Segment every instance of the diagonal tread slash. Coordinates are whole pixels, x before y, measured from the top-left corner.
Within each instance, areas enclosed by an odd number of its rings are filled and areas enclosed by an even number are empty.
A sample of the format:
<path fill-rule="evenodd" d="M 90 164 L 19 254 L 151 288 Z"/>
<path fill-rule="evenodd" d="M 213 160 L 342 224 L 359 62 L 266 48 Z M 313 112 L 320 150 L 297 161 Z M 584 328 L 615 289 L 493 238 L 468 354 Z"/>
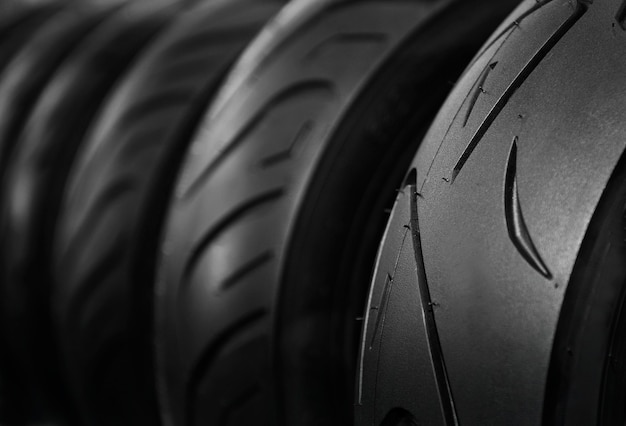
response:
<path fill-rule="evenodd" d="M 253 197 L 248 199 L 233 209 L 225 213 L 219 220 L 206 231 L 199 238 L 192 249 L 183 268 L 181 283 L 181 289 L 190 288 L 193 273 L 196 267 L 213 242 L 229 228 L 235 225 L 240 220 L 261 208 L 278 200 L 285 194 L 285 189 L 280 187 L 261 193 L 257 194 Z"/>
<path fill-rule="evenodd" d="M 622 29 L 622 30 L 626 30 L 626 0 L 624 0 L 620 6 L 615 16 L 615 19 L 618 24 Z"/>
<path fill-rule="evenodd" d="M 511 240 L 523 258 L 537 271 L 547 279 L 552 279 L 552 274 L 541 257 L 533 242 L 524 219 L 522 212 L 518 194 L 517 179 L 517 146 L 518 136 L 514 137 L 508 160 L 505 178 L 505 189 L 504 193 L 505 215 L 508 233 Z"/>
<path fill-rule="evenodd" d="M 380 329 L 384 326 L 384 319 L 386 304 L 387 304 L 388 296 L 385 300 L 385 293 L 390 292 L 393 281 L 393 277 L 398 269 L 401 253 L 401 249 L 397 254 L 394 265 L 393 272 L 391 273 L 387 272 L 385 279 L 385 287 L 381 296 L 381 301 L 378 306 L 373 306 L 369 309 L 377 311 L 376 322 L 374 326 L 373 335 L 367 348 L 370 352 L 373 348 L 373 343 L 375 342 L 375 338 L 378 334 Z M 363 367 L 363 358 L 361 358 L 358 376 L 358 400 L 357 404 L 362 405 Z M 400 247 L 404 247 L 404 244 L 410 230 L 405 228 Z M 364 356 L 365 345 L 367 340 L 365 337 L 363 340 L 362 352 L 361 356 Z"/>
<path fill-rule="evenodd" d="M 496 51 L 491 57 L 489 62 L 491 62 L 500 50 L 506 43 L 508 39 L 513 32 L 512 29 L 520 27 L 521 22 L 554 0 L 545 0 L 541 1 L 537 1 L 537 3 L 520 15 L 512 22 L 503 29 L 493 40 L 483 47 L 477 55 L 476 55 L 467 68 L 468 70 L 496 43 L 506 36 Z M 471 94 L 468 93 L 453 118 L 450 122 L 448 128 L 443 137 L 427 171 L 426 176 L 428 177 L 441 148 L 457 118 L 460 114 L 461 109 Z M 425 179 L 422 183 L 422 189 L 426 181 Z M 449 178 L 446 182 L 450 182 Z"/>
<path fill-rule="evenodd" d="M 493 40 L 483 47 L 482 47 L 480 51 L 475 57 L 472 61 L 470 67 L 488 50 L 496 43 L 506 34 L 514 28 L 519 27 L 522 22 L 527 18 L 554 0 L 544 0 L 542 1 L 538 1 L 531 7 L 520 15 L 503 29 L 501 31 L 498 35 L 493 38 Z"/>
<path fill-rule="evenodd" d="M 217 287 L 219 291 L 226 291 L 236 286 L 244 281 L 248 277 L 267 264 L 274 258 L 274 254 L 272 250 L 266 250 L 241 265 L 235 270 L 230 273 Z"/>
<path fill-rule="evenodd" d="M 268 313 L 265 309 L 257 309 L 249 313 L 236 321 L 225 329 L 210 343 L 204 348 L 193 366 L 186 385 L 185 419 L 184 424 L 191 426 L 196 424 L 195 414 L 198 403 L 200 389 L 202 382 L 206 375 L 210 373 L 215 366 L 216 362 L 224 348 L 236 341 L 238 336 L 252 329 L 260 322 L 266 320 Z"/>
<path fill-rule="evenodd" d="M 418 284 L 426 332 L 426 335 L 429 348 L 443 415 L 445 424 L 449 426 L 458 426 L 459 424 L 451 388 L 446 368 L 441 345 L 437 329 L 435 315 L 433 309 L 435 305 L 432 301 L 427 281 L 421 244 L 420 232 L 417 209 L 417 203 L 416 186 L 411 186 L 411 232 L 414 244 L 418 278 Z"/>
<path fill-rule="evenodd" d="M 576 10 L 555 32 L 538 50 L 517 75 L 503 93 L 494 105 L 473 135 L 461 156 L 452 170 L 451 179 L 451 183 L 453 183 L 461 170 L 486 132 L 512 96 L 552 49 L 561 39 L 585 13 L 588 7 L 586 3 L 578 2 Z"/>
<path fill-rule="evenodd" d="M 385 314 L 389 298 L 393 284 L 393 278 L 391 274 L 387 273 L 385 281 L 384 289 L 379 304 L 375 307 L 371 307 L 372 310 L 377 310 L 378 312 L 376 319 L 376 321 L 370 342 L 369 349 L 370 350 L 372 349 L 377 336 L 381 327 L 384 322 L 382 319 Z"/>
<path fill-rule="evenodd" d="M 467 124 L 470 116 L 481 93 L 485 93 L 484 89 L 484 85 L 489 74 L 496 66 L 499 62 L 497 61 L 488 64 L 483 70 L 480 77 L 477 81 L 474 86 L 474 90 L 464 119 L 463 126 L 464 128 Z"/>

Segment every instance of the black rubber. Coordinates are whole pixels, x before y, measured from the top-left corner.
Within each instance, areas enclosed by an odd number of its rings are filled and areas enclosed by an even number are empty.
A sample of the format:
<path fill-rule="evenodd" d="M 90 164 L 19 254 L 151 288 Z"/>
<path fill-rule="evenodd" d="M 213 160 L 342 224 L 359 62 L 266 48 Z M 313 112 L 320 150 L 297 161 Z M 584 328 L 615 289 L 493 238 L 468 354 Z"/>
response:
<path fill-rule="evenodd" d="M 52 394 L 66 393 L 65 380 L 59 376 L 60 365 L 51 320 L 49 291 L 52 287 L 50 259 L 54 225 L 57 217 L 62 190 L 74 156 L 92 119 L 115 83 L 133 62 L 137 55 L 169 19 L 171 13 L 164 12 L 149 14 L 145 11 L 138 13 L 129 7 L 118 12 L 81 41 L 77 48 L 60 67 L 41 94 L 26 123 L 24 131 L 16 146 L 6 173 L 0 208 L 2 223 L 2 284 L 2 310 L 4 317 L 11 319 L 11 340 L 23 370 L 36 377 L 45 377 L 45 384 L 36 384 Z M 90 412 L 85 413 L 80 406 L 72 409 L 81 412 L 79 421 L 75 411 L 73 421 L 77 424 L 89 424 Z"/>
<path fill-rule="evenodd" d="M 372 285 L 362 343 L 360 389 L 368 412 L 362 424 L 378 424 L 389 413 L 407 413 L 423 425 L 611 425 L 624 423 L 625 367 L 624 311 L 626 281 L 624 237 L 625 175 L 624 100 L 620 94 L 626 73 L 624 9 L 623 1 L 524 1 L 481 50 L 443 106 L 411 164 L 403 192 L 398 196 L 380 252 Z"/>
<path fill-rule="evenodd" d="M 81 40 L 102 22 L 111 12 L 107 10 L 90 10 L 81 7 L 57 9 L 51 6 L 27 18 L 27 25 L 17 26 L 8 38 L 14 54 L 5 68 L 0 81 L 0 188 L 4 186 L 3 179 L 13 150 L 29 114 L 45 86 L 61 64 Z M 39 369 L 35 372 L 29 360 L 30 356 L 45 358 L 45 353 L 22 352 L 21 340 L 31 338 L 13 312 L 2 311 L 2 328 L 7 347 L 3 357 L 10 383 L 10 392 L 15 399 L 13 406 L 21 405 L 20 412 L 10 415 L 30 421 L 46 421 L 64 417 L 67 410 L 67 402 L 62 391 L 58 391 L 52 383 L 57 382 L 58 370 Z M 9 300 L 11 296 L 5 292 L 8 288 L 2 287 L 2 300 Z M 15 306 L 17 312 L 22 306 Z M 34 32 L 27 36 L 26 31 Z"/>
<path fill-rule="evenodd" d="M 553 349 L 545 403 L 544 423 L 551 425 L 568 425 L 583 424 L 616 425 L 626 424 L 626 366 L 625 335 L 626 315 L 626 156 L 623 156 L 605 190 L 586 234 L 567 289 L 561 311 Z"/>
<path fill-rule="evenodd" d="M 69 367 L 73 396 L 90 416 L 88 424 L 115 425 L 159 424 L 155 391 L 152 355 L 153 349 L 151 317 L 155 259 L 158 251 L 157 243 L 172 181 L 192 134 L 222 78 L 243 48 L 277 9 L 277 4 L 266 2 L 249 3 L 236 1 L 191 8 L 181 15 L 150 47 L 116 89 L 100 113 L 81 148 L 67 182 L 55 234 L 54 252 L 55 280 L 52 296 L 55 329 L 61 345 L 63 361 Z"/>
<path fill-rule="evenodd" d="M 3 3 L 0 15 L 0 80 L 5 68 L 19 51 L 37 31 L 36 30 L 39 26 L 43 25 L 49 20 L 60 10 L 60 6 L 29 7 L 13 2 Z M 20 421 L 25 410 L 22 400 L 24 396 L 20 386 L 20 381 L 9 362 L 10 358 L 7 354 L 8 349 L 4 335 L 0 335 L 0 422 L 10 424 Z"/>
<path fill-rule="evenodd" d="M 0 170 L 4 171 L 13 148 L 23 127 L 24 122 L 42 90 L 60 65 L 67 57 L 81 40 L 108 16 L 112 13 L 110 10 L 92 11 L 87 8 L 74 7 L 65 9 L 55 14 L 54 19 L 50 19 L 36 31 L 27 44 L 14 56 L 4 72 L 0 85 Z"/>
<path fill-rule="evenodd" d="M 370 1 L 366 2 L 296 1 L 289 4 L 244 55 L 222 89 L 195 138 L 178 181 L 163 242 L 157 293 L 158 370 L 163 404 L 169 408 L 170 424 L 255 425 L 320 425 L 351 424 L 355 364 L 362 311 L 374 257 L 395 191 L 424 131 L 464 66 L 515 2 L 418 2 Z"/>
<path fill-rule="evenodd" d="M 0 76 L 13 57 L 32 36 L 37 33 L 39 27 L 45 25 L 47 21 L 60 11 L 62 7 L 58 4 L 51 4 L 39 7 L 29 7 L 17 6 L 2 14 L 0 18 Z"/>

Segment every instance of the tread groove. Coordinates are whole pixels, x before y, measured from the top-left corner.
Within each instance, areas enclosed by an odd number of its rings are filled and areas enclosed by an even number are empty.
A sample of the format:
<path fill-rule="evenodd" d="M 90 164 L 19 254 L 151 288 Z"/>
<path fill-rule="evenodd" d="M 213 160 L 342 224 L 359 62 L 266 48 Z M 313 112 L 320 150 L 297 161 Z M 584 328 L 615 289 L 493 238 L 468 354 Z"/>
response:
<path fill-rule="evenodd" d="M 266 309 L 257 309 L 243 317 L 228 327 L 224 328 L 220 334 L 203 351 L 188 377 L 190 377 L 187 383 L 186 407 L 185 408 L 186 417 L 184 424 L 191 426 L 195 424 L 194 420 L 195 409 L 198 391 L 206 374 L 211 370 L 214 363 L 219 354 L 220 350 L 235 338 L 239 334 L 249 329 L 268 315 Z"/>
<path fill-rule="evenodd" d="M 458 426 L 459 423 L 452 392 L 437 328 L 433 305 L 427 280 L 422 250 L 418 215 L 416 186 L 411 186 L 411 223 L 410 228 L 414 244 L 418 278 L 418 286 L 421 300 L 422 312 L 426 333 L 426 337 L 436 381 L 443 416 L 445 425 L 450 426 Z"/>
<path fill-rule="evenodd" d="M 278 188 L 258 195 L 248 200 L 231 211 L 222 218 L 203 235 L 192 251 L 184 267 L 181 282 L 183 288 L 189 288 L 192 274 L 195 267 L 200 260 L 204 252 L 215 238 L 216 238 L 230 226 L 238 220 L 264 205 L 275 201 L 282 197 L 285 193 L 284 188 Z"/>
<path fill-rule="evenodd" d="M 78 325 L 83 324 L 82 320 L 84 317 L 83 313 L 90 305 L 87 301 L 92 299 L 92 295 L 98 291 L 101 282 L 106 281 L 115 270 L 115 266 L 123 259 L 125 250 L 124 240 L 118 237 L 116 240 L 101 258 L 79 279 L 74 282 L 82 283 L 74 293 L 68 303 L 66 311 L 67 313 L 67 320 L 74 321 Z"/>
<path fill-rule="evenodd" d="M 475 85 L 474 90 L 470 99 L 470 103 L 464 119 L 463 126 L 464 127 L 466 126 L 470 116 L 481 93 L 485 93 L 484 89 L 484 85 L 489 74 L 495 67 L 498 63 L 497 61 L 488 64 L 483 70 L 479 79 Z"/>
<path fill-rule="evenodd" d="M 472 62 L 472 65 L 490 48 L 502 38 L 503 36 L 514 28 L 519 26 L 525 19 L 553 1 L 554 0 L 542 0 L 544 1 L 539 1 L 525 12 L 520 15 L 512 22 L 503 29 L 493 40 L 483 47 Z"/>
<path fill-rule="evenodd" d="M 333 94 L 335 90 L 333 84 L 327 80 L 316 79 L 304 81 L 290 86 L 284 89 L 272 97 L 259 108 L 255 116 L 251 118 L 232 139 L 229 143 L 219 149 L 215 155 L 215 158 L 206 165 L 193 180 L 183 191 L 182 198 L 187 199 L 191 197 L 203 184 L 236 147 L 238 147 L 255 128 L 258 124 L 262 122 L 269 113 L 279 105 L 289 99 L 302 96 L 303 92 L 317 92 L 321 91 Z"/>
<path fill-rule="evenodd" d="M 385 317 L 389 296 L 393 286 L 393 276 L 390 274 L 388 272 L 385 281 L 385 285 L 378 306 L 372 306 L 372 310 L 377 310 L 376 322 L 373 331 L 369 346 L 369 350 L 372 350 L 374 344 L 382 326 L 384 326 L 384 315 Z M 406 238 L 406 230 L 403 239 Z"/>
<path fill-rule="evenodd" d="M 261 162 L 261 168 L 268 168 L 288 160 L 292 157 L 295 148 L 302 143 L 302 141 L 309 137 L 313 128 L 313 123 L 311 120 L 307 120 L 300 128 L 292 140 L 288 148 L 264 158 Z"/>
<path fill-rule="evenodd" d="M 552 275 L 550 271 L 539 254 L 532 240 L 524 219 L 519 199 L 517 183 L 517 145 L 518 137 L 516 136 L 513 141 L 508 160 L 505 177 L 505 189 L 504 193 L 505 213 L 507 228 L 509 236 L 514 245 L 523 258 L 538 272 L 547 279 L 551 279 Z"/>
<path fill-rule="evenodd" d="M 80 247 L 84 247 L 88 238 L 92 235 L 92 231 L 98 222 L 104 217 L 103 212 L 105 209 L 109 209 L 124 196 L 133 191 L 135 187 L 135 183 L 133 179 L 129 177 L 125 177 L 121 179 L 118 179 L 107 188 L 89 208 L 89 209 L 83 217 L 76 230 L 73 237 L 64 239 L 71 242 L 63 251 L 62 258 L 75 257 L 66 253 L 72 253 Z M 73 203 L 67 203 L 72 205 Z"/>
<path fill-rule="evenodd" d="M 177 106 L 186 103 L 193 94 L 193 90 L 182 90 L 177 87 L 176 90 L 172 90 L 161 92 L 151 93 L 151 96 L 133 102 L 132 106 L 125 111 L 123 121 L 123 126 L 139 127 L 139 123 L 145 120 L 150 120 L 154 114 L 160 113 L 163 110 L 178 110 Z"/>
<path fill-rule="evenodd" d="M 585 13 L 587 9 L 587 5 L 579 2 L 575 11 L 538 50 L 517 75 L 503 93 L 491 109 L 470 140 L 464 151 L 452 170 L 451 179 L 452 184 L 480 141 L 500 112 L 506 105 L 511 97 L 539 64 L 559 41 Z"/>
<path fill-rule="evenodd" d="M 234 287 L 246 277 L 272 260 L 274 256 L 273 252 L 271 250 L 267 250 L 242 265 L 228 276 L 223 281 L 218 287 L 218 291 L 225 291 Z"/>

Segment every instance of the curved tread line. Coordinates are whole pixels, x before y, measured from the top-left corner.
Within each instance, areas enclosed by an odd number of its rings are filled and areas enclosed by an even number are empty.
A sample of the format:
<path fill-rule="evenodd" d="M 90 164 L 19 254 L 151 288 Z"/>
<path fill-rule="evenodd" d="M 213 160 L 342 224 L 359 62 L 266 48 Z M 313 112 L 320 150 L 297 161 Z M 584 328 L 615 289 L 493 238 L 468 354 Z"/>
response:
<path fill-rule="evenodd" d="M 126 167 L 131 167 L 130 173 L 136 174 L 137 169 L 133 163 L 136 157 L 140 162 L 146 163 L 146 150 L 152 149 L 157 156 L 162 148 L 163 134 L 174 131 L 178 131 L 176 124 L 186 119 L 189 114 L 189 109 L 195 105 L 203 92 L 194 93 L 189 93 L 187 98 L 182 94 L 178 104 L 173 102 L 169 106 L 165 105 L 162 109 L 153 111 L 145 116 L 146 120 L 143 126 L 139 120 L 133 123 L 129 122 L 129 126 L 122 128 L 118 135 L 112 135 L 117 138 L 115 152 L 111 155 L 126 163 Z M 141 179 L 142 186 L 151 183 Z M 136 110 L 141 114 L 140 109 Z"/>
<path fill-rule="evenodd" d="M 509 236 L 514 245 L 523 258 L 536 270 L 547 279 L 552 279 L 552 274 L 541 257 L 533 242 L 524 219 L 519 199 L 517 183 L 517 147 L 518 137 L 515 135 L 511 148 L 506 168 L 504 198 L 506 224 Z"/>
<path fill-rule="evenodd" d="M 98 77 L 102 84 L 100 90 L 103 97 L 108 91 L 104 86 L 110 87 L 118 82 L 120 73 L 124 72 L 135 60 L 137 56 L 136 48 L 142 48 L 146 46 L 162 26 L 162 22 L 155 23 L 151 22 L 149 26 L 143 25 L 141 41 L 134 40 L 131 45 L 136 47 L 134 54 L 129 51 L 120 56 L 120 52 L 113 52 L 113 46 L 106 44 L 84 56 L 76 59 L 73 63 L 67 65 L 72 67 L 68 72 L 70 79 L 64 78 L 62 82 L 64 88 L 53 97 L 52 102 L 42 105 L 43 100 L 39 102 L 43 109 L 36 109 L 31 113 L 30 122 L 39 118 L 50 120 L 50 114 L 54 118 L 53 106 L 64 101 L 58 97 L 68 90 L 67 82 L 71 80 L 71 76 L 82 70 L 87 70 L 101 63 L 103 58 L 110 57 L 111 61 L 108 74 Z M 40 151 L 40 162 L 48 158 L 45 154 L 58 148 L 50 144 L 44 146 L 36 146 L 32 148 Z M 132 32 L 127 28 L 120 28 L 119 33 L 108 37 L 108 42 L 120 40 Z M 30 132 L 25 136 L 32 138 L 46 131 L 46 127 L 35 121 L 34 129 L 37 133 Z M 91 110 L 100 106 L 100 102 L 94 101 L 85 103 L 85 108 Z M 134 27 L 132 33 L 137 32 Z M 102 40 L 97 43 L 103 44 Z M 96 113 L 92 110 L 91 115 Z"/>
<path fill-rule="evenodd" d="M 6 169 L 16 143 L 33 107 L 35 107 L 44 89 L 62 65 L 75 51 L 78 44 L 76 38 L 86 36 L 108 19 L 113 12 L 108 11 L 103 13 L 96 13 L 85 15 L 81 21 L 78 16 L 69 16 L 60 18 L 49 27 L 45 26 L 43 30 L 34 34 L 33 39 L 21 46 L 3 73 L 3 78 L 0 82 L 0 121 L 2 128 L 3 142 L 0 146 L 0 165 Z M 59 47 L 52 49 L 49 45 L 54 40 Z M 37 51 L 37 55 L 32 54 Z"/>
<path fill-rule="evenodd" d="M 382 317 L 386 315 L 386 310 L 388 303 L 389 297 L 394 283 L 393 278 L 391 274 L 387 273 L 386 275 L 384 288 L 378 305 L 374 307 L 373 305 L 370 310 L 377 310 L 377 316 L 369 347 L 369 350 L 372 350 L 374 343 L 382 325 L 385 321 L 382 321 Z M 406 236 L 406 232 L 405 231 L 405 237 L 403 237 L 403 242 Z"/>
<path fill-rule="evenodd" d="M 463 127 L 465 127 L 474 108 L 480 94 L 485 93 L 484 89 L 484 85 L 489 74 L 495 67 L 498 63 L 497 61 L 488 64 L 483 70 L 480 77 L 474 85 L 474 90 L 472 95 L 470 101 L 463 123 Z"/>
<path fill-rule="evenodd" d="M 248 33 L 242 34 L 232 29 L 225 31 L 218 31 L 211 29 L 173 43 L 161 52 L 157 59 L 152 62 L 159 64 L 163 66 L 155 80 L 167 80 L 170 74 L 179 74 L 170 72 L 170 67 L 179 67 L 179 61 L 184 61 L 186 65 L 194 61 L 206 61 L 206 57 L 216 50 L 215 45 L 219 43 L 220 48 L 227 43 L 238 43 L 251 37 Z M 182 84 L 174 84 L 164 91 L 157 93 L 151 92 L 149 96 L 134 102 L 132 106 L 128 108 L 125 114 L 125 121 L 136 125 L 135 121 L 149 116 L 160 109 L 171 109 L 173 105 L 189 101 L 189 96 L 195 94 L 195 87 L 191 85 L 187 88 L 183 80 Z M 258 30 L 257 26 L 249 26 L 242 29 L 250 32 Z M 189 67 L 187 72 L 197 73 L 197 67 Z M 210 46 L 211 52 L 206 51 Z M 222 37 L 226 34 L 227 38 Z"/>
<path fill-rule="evenodd" d="M 62 250 L 61 258 L 64 259 L 68 257 L 74 258 L 75 256 L 70 256 L 74 251 L 84 247 L 88 238 L 90 238 L 93 229 L 104 215 L 103 211 L 110 208 L 118 202 L 122 198 L 133 191 L 135 187 L 135 181 L 130 177 L 124 177 L 117 180 L 112 184 L 95 200 L 90 204 L 73 234 L 61 239 L 66 241 L 66 245 Z M 66 208 L 75 204 L 74 199 L 68 203 L 65 203 Z M 62 224 L 61 227 L 67 227 L 67 225 Z"/>
<path fill-rule="evenodd" d="M 93 294 L 96 293 L 101 283 L 107 280 L 115 270 L 115 266 L 124 258 L 125 240 L 121 238 L 117 238 L 109 248 L 88 271 L 72 282 L 81 284 L 70 293 L 72 296 L 68 301 L 65 311 L 67 312 L 66 319 L 78 325 L 82 324 L 83 312 L 88 305 L 87 301 L 91 299 Z"/>
<path fill-rule="evenodd" d="M 128 130 L 126 134 L 122 135 L 118 141 L 120 144 L 113 155 L 119 159 L 115 165 L 119 169 L 124 165 L 129 173 L 138 174 L 148 173 L 154 166 L 153 156 L 158 154 L 160 147 L 159 140 L 162 133 L 171 130 L 157 127 L 140 127 L 140 126 Z M 146 179 L 139 179 L 137 187 L 141 193 L 143 188 L 151 184 L 150 180 Z M 147 164 L 146 169 L 139 169 L 141 164 Z M 161 121 L 160 124 L 167 123 L 167 121 Z M 158 119 L 158 114 L 153 118 Z M 169 115 L 165 115 L 165 120 Z"/>
<path fill-rule="evenodd" d="M 386 280 L 385 287 L 378 306 L 370 306 L 368 314 L 367 324 L 365 324 L 366 330 L 369 323 L 369 312 L 376 311 L 376 321 L 373 332 L 375 334 L 381 332 L 384 326 L 386 311 L 381 309 L 383 302 L 386 306 L 385 294 L 388 286 L 393 284 L 393 278 L 395 275 L 398 268 L 402 250 L 404 246 L 408 233 L 409 229 L 405 226 L 404 234 L 400 245 L 400 249 L 396 256 L 392 273 L 387 272 L 385 279 Z M 359 361 L 358 382 L 358 405 L 362 405 L 364 366 L 364 360 L 367 336 L 363 337 L 361 345 L 361 356 Z M 371 340 L 368 350 L 372 350 L 375 336 Z M 377 367 L 380 363 L 380 357 L 377 358 Z M 377 376 L 375 379 L 375 389 L 377 386 Z"/>
<path fill-rule="evenodd" d="M 305 61 L 309 61 L 321 55 L 326 50 L 335 45 L 340 44 L 383 44 L 388 43 L 389 35 L 381 32 L 354 32 L 352 33 L 336 33 L 321 41 L 307 52 L 302 59 Z"/>
<path fill-rule="evenodd" d="M 217 151 L 212 157 L 213 157 L 204 168 L 191 183 L 183 186 L 187 188 L 182 191 L 182 199 L 187 200 L 198 191 L 201 186 L 235 148 L 241 144 L 246 138 L 271 112 L 274 109 L 287 100 L 298 97 L 302 97 L 304 92 L 318 92 L 322 91 L 331 94 L 335 94 L 335 86 L 331 81 L 322 79 L 310 79 L 293 84 L 283 89 L 272 97 L 260 107 L 256 113 L 239 131 L 231 140 Z"/>
<path fill-rule="evenodd" d="M 295 148 L 302 143 L 302 141 L 308 138 L 312 131 L 314 124 L 313 120 L 307 120 L 302 125 L 290 143 L 289 147 L 276 153 L 266 157 L 261 160 L 261 168 L 268 168 L 288 160 L 292 157 Z"/>
<path fill-rule="evenodd" d="M 433 305 L 427 280 L 421 244 L 421 237 L 419 224 L 417 202 L 418 197 L 415 185 L 411 187 L 411 230 L 415 251 L 415 258 L 417 267 L 418 285 L 421 301 L 422 313 L 426 330 L 426 336 L 430 353 L 442 410 L 444 421 L 447 426 L 458 426 L 459 423 L 449 378 L 446 367 L 441 344 L 438 333 Z"/>
<path fill-rule="evenodd" d="M 493 40 L 483 47 L 466 68 L 462 75 L 467 74 L 467 70 L 471 69 L 478 60 L 497 42 L 506 34 L 506 37 L 492 55 L 488 63 L 491 63 L 496 56 L 507 42 L 513 33 L 511 30 L 518 27 L 520 22 L 553 0 L 546 0 L 544 1 L 539 1 L 531 8 L 521 15 L 512 23 L 500 32 Z M 457 119 L 465 103 L 472 93 L 468 92 L 459 107 L 445 132 L 444 136 L 441 140 L 433 158 L 432 158 L 423 181 L 420 188 L 420 192 L 423 190 L 424 186 L 427 181 L 436 160 L 442 147 Z"/>
<path fill-rule="evenodd" d="M 193 94 L 193 90 L 181 90 L 180 87 L 176 87 L 172 90 L 168 90 L 161 92 L 152 92 L 146 97 L 138 99 L 130 106 L 126 110 L 123 114 L 122 128 L 131 127 L 139 127 L 140 122 L 151 120 L 155 114 L 168 110 L 176 109 L 179 104 L 187 102 Z"/>
<path fill-rule="evenodd" d="M 461 156 L 453 168 L 451 176 L 451 183 L 453 183 L 474 150 L 488 129 L 512 96 L 539 64 L 559 41 L 585 13 L 587 9 L 586 5 L 578 2 L 578 6 L 574 12 L 537 51 L 517 75 L 503 93 L 494 105 L 473 135 Z"/>
<path fill-rule="evenodd" d="M 422 182 L 419 193 L 421 192 L 430 174 L 436 160 L 452 128 L 457 121 L 463 107 L 472 94 L 470 90 L 465 96 L 462 102 L 456 112 L 453 118 L 450 122 L 443 137 L 440 142 L 438 147 L 429 165 L 425 178 Z M 509 33 L 505 39 L 499 47 L 495 51 L 492 55 L 485 68 L 487 68 L 506 43 L 511 35 L 513 33 Z"/>
<path fill-rule="evenodd" d="M 218 425 L 228 425 L 234 412 L 238 410 L 257 395 L 261 393 L 261 389 L 259 385 L 255 384 L 244 391 L 238 396 L 229 401 L 221 410 L 219 416 Z"/>
<path fill-rule="evenodd" d="M 189 288 L 193 271 L 211 242 L 238 220 L 264 205 L 275 201 L 282 197 L 285 193 L 285 188 L 278 188 L 259 194 L 254 197 L 249 199 L 228 213 L 223 217 L 203 235 L 195 245 L 185 264 L 182 275 L 181 284 L 181 289 Z"/>
<path fill-rule="evenodd" d="M 195 410 L 199 388 L 206 374 L 210 371 L 218 356 L 220 351 L 227 345 L 236 338 L 237 335 L 249 329 L 268 315 L 266 309 L 258 309 L 251 312 L 220 332 L 202 352 L 188 377 L 186 388 L 185 418 L 183 423 L 191 426 L 195 426 Z"/>
<path fill-rule="evenodd" d="M 530 8 L 525 12 L 524 12 L 508 25 L 490 42 L 486 45 L 482 47 L 480 51 L 475 57 L 470 64 L 468 68 L 472 66 L 482 55 L 508 32 L 517 27 L 528 17 L 545 6 L 554 0 L 545 0 L 543 1 L 538 1 Z"/>
<path fill-rule="evenodd" d="M 228 290 L 234 287 L 238 284 L 245 278 L 269 262 L 274 258 L 274 253 L 270 250 L 266 250 L 240 266 L 223 280 L 221 284 L 216 289 L 221 292 Z"/>
<path fill-rule="evenodd" d="M 115 15 L 99 25 L 105 28 L 89 37 L 88 52 L 80 43 L 70 56 L 59 67 L 39 96 L 37 103 L 33 105 L 22 138 L 22 147 L 14 154 L 13 182 L 34 180 L 36 184 L 30 191 L 30 200 L 40 207 L 50 203 L 45 182 L 50 175 L 49 170 L 55 163 L 65 171 L 61 176 L 53 176 L 63 184 L 70 169 L 67 157 L 73 157 L 75 145 L 72 140 L 84 132 L 81 126 L 66 133 L 67 141 L 55 147 L 51 142 L 56 139 L 59 143 L 58 133 L 48 127 L 50 121 L 58 125 L 59 111 L 67 110 L 69 98 L 74 98 L 72 105 L 83 105 L 74 118 L 63 116 L 66 125 L 73 126 L 72 121 L 79 119 L 85 124 L 91 119 L 100 103 L 100 99 L 111 87 L 140 50 L 153 36 L 157 28 L 151 17 L 137 26 L 131 26 L 129 22 L 115 22 Z M 94 324 L 99 326 L 100 316 L 94 317 L 93 312 L 89 312 L 90 307 L 97 308 L 96 314 L 103 311 L 100 296 L 107 288 L 95 280 L 110 280 L 109 275 L 114 266 L 119 262 L 119 254 L 108 255 L 97 264 L 90 262 L 80 267 L 73 258 L 65 259 L 60 285 L 55 285 L 44 292 L 44 296 L 54 298 L 61 308 L 41 317 L 44 321 L 40 327 L 44 334 L 63 340 L 69 335 L 70 345 L 63 345 L 60 340 L 46 350 L 53 355 L 51 359 L 63 372 L 67 372 L 68 360 L 74 359 L 75 350 L 69 350 L 78 337 Z M 34 244 L 55 227 L 41 227 L 50 211 L 43 209 L 37 214 L 45 216 L 29 218 L 26 239 Z M 90 81 L 89 91 L 76 92 L 77 86 L 70 84 L 78 78 L 85 79 L 84 72 L 106 62 L 109 66 Z M 116 53 L 111 51 L 112 42 L 124 35 L 132 37 L 127 46 Z M 44 284 L 53 283 L 57 270 L 43 270 Z M 30 247 L 28 256 L 40 256 L 49 250 L 41 247 Z M 67 390 L 63 396 L 69 402 L 73 397 L 73 391 Z M 59 207 L 55 200 L 52 204 L 55 215 Z M 52 150 L 60 151 L 61 157 L 56 159 Z"/>

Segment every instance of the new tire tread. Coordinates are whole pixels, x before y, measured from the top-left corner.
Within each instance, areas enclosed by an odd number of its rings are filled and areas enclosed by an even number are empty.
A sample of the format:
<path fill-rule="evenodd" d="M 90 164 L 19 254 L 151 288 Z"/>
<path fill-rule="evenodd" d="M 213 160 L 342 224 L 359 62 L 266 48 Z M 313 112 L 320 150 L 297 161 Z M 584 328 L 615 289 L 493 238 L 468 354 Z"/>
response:
<path fill-rule="evenodd" d="M 52 395 L 67 391 L 68 378 L 72 374 L 61 374 L 66 367 L 71 371 L 72 366 L 62 366 L 59 361 L 57 344 L 51 324 L 50 291 L 53 287 L 51 272 L 51 244 L 63 187 L 75 154 L 91 121 L 119 78 L 123 76 L 150 41 L 171 18 L 171 11 L 152 12 L 125 7 L 116 12 L 82 40 L 75 50 L 63 63 L 44 89 L 25 123 L 24 131 L 18 139 L 6 172 L 0 205 L 2 221 L 2 266 L 4 294 L 2 301 L 2 312 L 14 324 L 19 324 L 13 335 L 18 334 L 21 350 L 18 357 L 28 370 L 42 377 L 48 377 L 46 387 Z M 90 418 L 84 407 L 73 407 L 73 417 L 81 410 L 83 419 Z"/>
<path fill-rule="evenodd" d="M 469 21 L 470 10 L 454 2 L 316 2 L 296 1 L 289 4 L 248 49 L 222 89 L 197 133 L 179 177 L 163 240 L 156 305 L 159 358 L 158 370 L 163 403 L 168 405 L 172 424 L 345 424 L 351 421 L 354 349 L 363 283 L 341 268 L 353 266 L 367 277 L 384 220 L 384 210 L 402 176 L 392 165 L 417 146 L 420 133 L 471 56 L 513 4 L 495 3 Z M 350 287 L 355 294 L 342 294 L 342 287 Z M 360 241 L 367 251 L 361 254 Z"/>
<path fill-rule="evenodd" d="M 178 17 L 141 58 L 117 88 L 102 110 L 82 146 L 68 180 L 55 233 L 54 260 L 55 285 L 52 291 L 54 326 L 61 345 L 63 361 L 71 368 L 74 393 L 83 406 L 92 410 L 94 424 L 156 424 L 159 418 L 154 398 L 152 323 L 153 272 L 161 221 L 166 209 L 171 182 L 190 138 L 222 78 L 239 53 L 280 5 L 270 2 L 231 2 L 192 7 Z"/>

